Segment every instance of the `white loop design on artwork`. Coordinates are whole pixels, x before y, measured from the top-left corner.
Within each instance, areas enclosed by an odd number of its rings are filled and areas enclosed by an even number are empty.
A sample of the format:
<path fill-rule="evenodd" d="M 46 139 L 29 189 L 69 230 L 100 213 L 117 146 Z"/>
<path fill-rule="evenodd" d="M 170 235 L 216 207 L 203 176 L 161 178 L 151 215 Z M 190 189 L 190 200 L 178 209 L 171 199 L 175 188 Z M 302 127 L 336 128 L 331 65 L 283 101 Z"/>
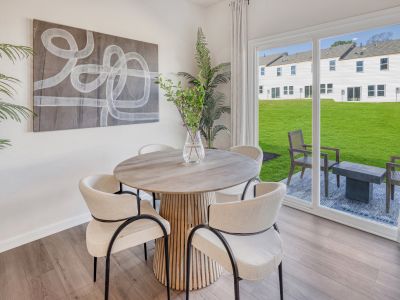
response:
<path fill-rule="evenodd" d="M 89 93 L 96 90 L 105 83 L 106 93 L 106 99 L 75 98 L 40 96 L 34 96 L 35 105 L 40 106 L 94 106 L 102 108 L 100 115 L 100 126 L 107 126 L 108 114 L 119 120 L 132 121 L 142 121 L 158 119 L 158 113 L 138 113 L 122 111 L 120 109 L 138 108 L 146 105 L 149 101 L 151 84 L 151 78 L 158 75 L 149 71 L 149 67 L 145 59 L 139 54 L 135 52 L 124 53 L 122 49 L 115 45 L 110 45 L 105 49 L 103 57 L 102 65 L 92 64 L 76 65 L 78 60 L 87 57 L 93 52 L 94 44 L 93 33 L 87 30 L 87 42 L 84 49 L 79 50 L 76 42 L 72 34 L 65 30 L 55 28 L 44 31 L 41 37 L 44 46 L 49 52 L 58 57 L 67 59 L 67 62 L 59 73 L 51 77 L 34 83 L 34 89 L 36 90 L 54 87 L 70 75 L 71 84 L 75 89 L 81 93 Z M 143 96 L 138 99 L 130 100 L 118 99 L 122 92 L 126 84 L 128 77 L 139 77 L 144 79 Z M 69 45 L 69 49 L 63 49 L 56 46 L 52 41 L 56 37 L 65 39 Z M 90 82 L 82 82 L 80 79 L 82 74 L 94 75 L 98 76 Z M 128 62 L 135 61 L 140 65 L 141 70 L 128 68 Z M 111 61 L 113 56 L 117 56 L 116 62 L 112 65 Z"/>

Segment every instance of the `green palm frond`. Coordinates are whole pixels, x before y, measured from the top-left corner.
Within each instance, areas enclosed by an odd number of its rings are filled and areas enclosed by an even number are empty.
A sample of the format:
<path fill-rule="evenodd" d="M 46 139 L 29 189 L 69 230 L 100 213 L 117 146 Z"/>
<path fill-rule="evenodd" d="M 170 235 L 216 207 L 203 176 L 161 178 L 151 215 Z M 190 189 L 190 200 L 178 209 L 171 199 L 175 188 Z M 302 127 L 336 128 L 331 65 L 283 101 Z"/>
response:
<path fill-rule="evenodd" d="M 14 63 L 18 60 L 25 59 L 29 57 L 29 56 L 33 54 L 33 49 L 30 47 L 19 45 L 13 45 L 4 43 L 0 43 L 0 58 L 6 57 L 12 61 Z"/>
<path fill-rule="evenodd" d="M 198 83 L 198 79 L 194 76 L 189 73 L 185 72 L 178 72 L 177 75 L 184 78 L 191 84 L 196 84 Z"/>
<path fill-rule="evenodd" d="M 0 102 L 0 120 L 5 120 L 10 119 L 21 123 L 22 119 L 27 119 L 33 112 L 29 109 L 23 106 L 5 102 L 1 101 Z"/>
<path fill-rule="evenodd" d="M 8 146 L 11 146 L 11 144 L 10 140 L 6 139 L 0 139 L 0 149 L 2 149 Z"/>
<path fill-rule="evenodd" d="M 0 94 L 2 93 L 10 97 L 16 92 L 16 89 L 11 85 L 13 84 L 21 82 L 16 78 L 4 75 L 5 74 L 0 74 Z"/>
<path fill-rule="evenodd" d="M 211 132 L 211 140 L 214 141 L 217 135 L 220 131 L 228 131 L 228 128 L 224 125 L 218 125 L 214 126 Z"/>

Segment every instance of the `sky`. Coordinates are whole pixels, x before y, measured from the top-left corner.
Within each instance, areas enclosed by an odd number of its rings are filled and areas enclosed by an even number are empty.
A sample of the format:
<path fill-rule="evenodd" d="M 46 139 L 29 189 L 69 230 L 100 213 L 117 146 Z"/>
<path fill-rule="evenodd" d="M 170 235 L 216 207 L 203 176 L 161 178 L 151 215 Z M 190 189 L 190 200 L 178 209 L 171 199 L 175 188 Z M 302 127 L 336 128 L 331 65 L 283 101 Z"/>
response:
<path fill-rule="evenodd" d="M 390 26 L 359 32 L 337 36 L 321 40 L 321 49 L 329 48 L 335 41 L 342 40 L 352 40 L 358 44 L 365 44 L 371 36 L 381 33 L 386 32 L 392 32 L 392 39 L 400 39 L 400 25 L 393 25 Z M 310 51 L 312 48 L 312 43 L 310 42 L 308 43 L 293 45 L 285 47 L 269 49 L 264 51 L 260 51 L 259 54 L 261 56 L 267 56 L 273 54 L 288 52 L 288 54 L 292 54 L 305 51 Z"/>

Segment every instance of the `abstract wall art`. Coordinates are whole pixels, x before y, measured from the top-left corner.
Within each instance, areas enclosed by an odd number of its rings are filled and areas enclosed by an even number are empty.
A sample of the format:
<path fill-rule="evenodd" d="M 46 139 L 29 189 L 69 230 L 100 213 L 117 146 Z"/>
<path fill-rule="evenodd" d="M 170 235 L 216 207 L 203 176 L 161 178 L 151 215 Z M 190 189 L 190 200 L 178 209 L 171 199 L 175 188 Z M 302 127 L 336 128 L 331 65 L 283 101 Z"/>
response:
<path fill-rule="evenodd" d="M 36 115 L 34 119 L 34 131 L 46 131 L 119 125 L 152 122 L 159 122 L 159 96 L 158 87 L 154 82 L 154 78 L 158 76 L 158 45 L 56 24 L 42 21 L 34 20 L 33 25 L 34 35 L 33 46 L 34 50 L 33 87 L 34 111 Z"/>

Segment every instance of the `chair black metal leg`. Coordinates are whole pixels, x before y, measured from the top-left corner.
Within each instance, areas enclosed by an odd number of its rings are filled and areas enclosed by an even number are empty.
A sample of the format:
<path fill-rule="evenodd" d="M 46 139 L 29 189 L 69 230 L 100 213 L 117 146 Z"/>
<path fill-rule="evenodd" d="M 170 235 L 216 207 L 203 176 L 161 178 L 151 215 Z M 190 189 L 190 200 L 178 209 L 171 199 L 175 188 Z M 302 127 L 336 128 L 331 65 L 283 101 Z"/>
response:
<path fill-rule="evenodd" d="M 191 240 L 188 240 L 187 248 L 186 261 L 186 300 L 189 300 L 190 278 L 191 262 L 191 249 L 192 247 Z"/>
<path fill-rule="evenodd" d="M 164 245 L 165 259 L 166 269 L 165 267 L 166 272 L 167 298 L 169 300 L 170 300 L 170 279 L 169 262 L 169 258 L 168 241 L 168 235 L 164 235 Z"/>
<path fill-rule="evenodd" d="M 147 246 L 145 242 L 144 244 L 144 253 L 145 261 L 147 261 Z"/>
<path fill-rule="evenodd" d="M 281 262 L 278 268 L 279 272 L 279 280 L 280 296 L 280 300 L 283 300 L 283 283 L 282 268 L 282 262 Z"/>
<path fill-rule="evenodd" d="M 104 299 L 107 300 L 108 300 L 109 292 L 109 284 L 110 266 L 110 259 L 111 253 L 108 253 L 106 257 L 105 275 L 105 294 Z"/>
<path fill-rule="evenodd" d="M 93 263 L 94 261 L 93 268 L 93 281 L 96 282 L 97 268 L 97 257 L 94 257 Z"/>
<path fill-rule="evenodd" d="M 153 191 L 152 195 L 153 201 L 153 208 L 156 209 L 156 195 Z"/>
<path fill-rule="evenodd" d="M 240 300 L 240 296 L 239 283 L 240 279 L 238 275 L 239 274 L 234 275 L 234 290 L 235 300 Z"/>

